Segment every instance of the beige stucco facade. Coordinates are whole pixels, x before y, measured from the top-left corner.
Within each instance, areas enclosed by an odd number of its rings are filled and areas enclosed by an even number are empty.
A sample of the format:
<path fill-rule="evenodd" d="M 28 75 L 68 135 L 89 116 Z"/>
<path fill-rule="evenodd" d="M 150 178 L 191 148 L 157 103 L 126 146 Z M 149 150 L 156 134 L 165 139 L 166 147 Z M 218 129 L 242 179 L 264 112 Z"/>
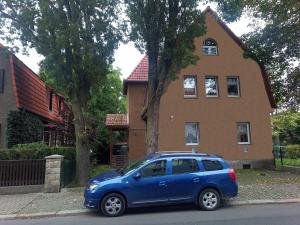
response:
<path fill-rule="evenodd" d="M 200 58 L 197 63 L 181 70 L 176 80 L 171 83 L 161 100 L 159 124 L 159 151 L 183 150 L 190 151 L 193 147 L 200 152 L 222 155 L 227 160 L 273 160 L 270 115 L 272 109 L 265 85 L 260 66 L 252 59 L 243 57 L 244 52 L 240 45 L 232 38 L 216 20 L 212 14 L 206 13 L 206 19 L 207 33 L 202 37 L 195 39 L 195 44 L 196 48 L 195 53 Z M 127 91 L 129 115 L 129 160 L 135 160 L 141 158 L 146 154 L 145 137 L 145 123 L 141 117 L 141 111 L 145 101 L 146 91 L 146 83 L 142 82 L 133 82 L 128 84 L 128 91 Z M 185 144 L 185 122 L 196 122 L 199 124 L 200 136 L 200 141 L 198 145 L 190 146 Z M 197 77 L 197 97 L 193 98 L 184 98 L 184 90 L 183 85 L 184 75 L 193 75 Z M 251 143 L 246 145 L 238 144 L 237 137 L 237 122 L 248 122 L 250 126 Z M 219 93 L 219 97 L 206 97 L 205 92 L 205 75 L 217 76 Z M 227 76 L 234 76 L 239 76 L 240 84 L 240 97 L 228 97 L 227 92 Z M 218 43 L 218 56 L 206 56 L 202 55 L 202 43 L 207 38 L 213 38 Z"/>

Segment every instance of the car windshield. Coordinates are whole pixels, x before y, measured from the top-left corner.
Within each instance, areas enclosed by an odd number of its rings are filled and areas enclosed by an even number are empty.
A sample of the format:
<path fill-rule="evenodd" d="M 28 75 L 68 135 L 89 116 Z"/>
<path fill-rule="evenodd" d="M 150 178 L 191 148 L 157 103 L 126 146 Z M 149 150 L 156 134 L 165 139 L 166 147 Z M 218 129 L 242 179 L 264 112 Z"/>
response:
<path fill-rule="evenodd" d="M 129 173 L 133 170 L 137 168 L 146 162 L 150 160 L 146 160 L 144 159 L 142 160 L 137 161 L 130 165 L 124 168 L 121 172 L 122 175 L 125 175 Z"/>

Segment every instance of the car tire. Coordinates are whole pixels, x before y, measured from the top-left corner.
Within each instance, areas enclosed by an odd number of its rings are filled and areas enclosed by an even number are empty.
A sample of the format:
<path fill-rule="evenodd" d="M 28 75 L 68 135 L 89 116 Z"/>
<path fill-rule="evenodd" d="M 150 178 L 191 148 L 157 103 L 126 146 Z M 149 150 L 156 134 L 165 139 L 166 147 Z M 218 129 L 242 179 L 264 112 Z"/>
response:
<path fill-rule="evenodd" d="M 220 206 L 221 201 L 220 194 L 214 189 L 209 188 L 202 191 L 199 196 L 198 201 L 200 208 L 207 211 L 212 211 L 216 209 Z"/>
<path fill-rule="evenodd" d="M 116 217 L 121 215 L 125 212 L 126 208 L 126 202 L 123 196 L 117 193 L 109 193 L 111 194 L 107 194 L 102 200 L 100 206 L 100 213 L 105 216 L 110 217 Z"/>

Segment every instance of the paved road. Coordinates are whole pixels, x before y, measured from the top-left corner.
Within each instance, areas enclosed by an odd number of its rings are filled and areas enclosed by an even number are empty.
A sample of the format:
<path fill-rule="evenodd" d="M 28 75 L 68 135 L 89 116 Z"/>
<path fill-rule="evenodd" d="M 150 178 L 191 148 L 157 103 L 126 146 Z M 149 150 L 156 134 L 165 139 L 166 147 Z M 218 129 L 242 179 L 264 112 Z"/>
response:
<path fill-rule="evenodd" d="M 55 225 L 79 225 L 83 224 L 96 225 L 203 225 L 201 224 L 210 225 L 278 225 L 300 225 L 300 204 L 292 204 L 253 205 L 243 206 L 227 206 L 213 212 L 209 212 L 199 211 L 189 206 L 172 207 L 164 208 L 131 210 L 129 213 L 121 217 L 115 218 L 110 218 L 100 217 L 97 213 L 93 212 L 87 215 L 70 216 L 66 217 L 60 217 L 37 219 L 31 219 L 7 221 L 0 221 L 0 225 Z"/>

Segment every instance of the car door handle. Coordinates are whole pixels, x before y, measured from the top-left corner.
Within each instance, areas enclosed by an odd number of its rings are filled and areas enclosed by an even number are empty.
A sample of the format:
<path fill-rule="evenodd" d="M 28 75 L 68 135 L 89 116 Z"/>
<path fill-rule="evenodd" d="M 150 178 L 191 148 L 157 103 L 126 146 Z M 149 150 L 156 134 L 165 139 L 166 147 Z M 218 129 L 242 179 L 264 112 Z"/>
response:
<path fill-rule="evenodd" d="M 166 187 L 167 185 L 166 181 L 160 181 L 159 184 L 160 187 Z"/>
<path fill-rule="evenodd" d="M 195 183 L 199 183 L 200 182 L 200 178 L 196 177 L 198 178 L 193 178 L 193 182 Z"/>

